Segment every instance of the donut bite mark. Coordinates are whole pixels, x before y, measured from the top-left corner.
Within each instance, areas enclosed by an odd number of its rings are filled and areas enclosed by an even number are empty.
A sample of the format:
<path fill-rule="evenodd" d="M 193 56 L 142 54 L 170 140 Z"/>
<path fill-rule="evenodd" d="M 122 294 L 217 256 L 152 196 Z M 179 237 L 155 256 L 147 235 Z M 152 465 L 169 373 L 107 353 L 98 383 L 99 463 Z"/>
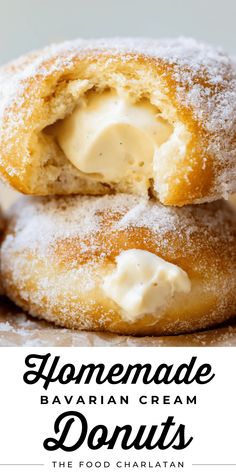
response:
<path fill-rule="evenodd" d="M 166 205 L 180 206 L 219 199 L 236 191 L 236 74 L 233 61 L 221 51 L 190 39 L 164 40 L 107 39 L 103 40 L 77 40 L 49 47 L 23 57 L 0 70 L 0 171 L 4 179 L 21 192 L 34 195 L 77 194 L 99 195 L 117 192 L 130 193 L 142 196 L 152 195 Z"/>

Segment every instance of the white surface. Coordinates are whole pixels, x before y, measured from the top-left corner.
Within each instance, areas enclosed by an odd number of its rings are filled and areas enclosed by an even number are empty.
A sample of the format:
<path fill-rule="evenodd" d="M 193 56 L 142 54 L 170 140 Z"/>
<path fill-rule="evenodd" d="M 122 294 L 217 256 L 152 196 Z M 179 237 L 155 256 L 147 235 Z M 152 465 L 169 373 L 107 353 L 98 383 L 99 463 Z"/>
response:
<path fill-rule="evenodd" d="M 82 382 L 76 385 L 72 382 L 64 386 L 56 382 L 50 384 L 48 390 L 43 390 L 43 380 L 31 386 L 24 383 L 22 379 L 24 373 L 29 370 L 24 364 L 25 356 L 30 353 L 47 354 L 49 349 L 7 349 L 2 348 L 0 352 L 0 373 L 1 377 L 0 406 L 1 425 L 0 432 L 1 454 L 1 463 L 36 464 L 45 464 L 44 467 L 1 467 L 2 472 L 19 472 L 19 470 L 33 472 L 37 470 L 52 472 L 52 460 L 73 461 L 73 471 L 104 470 L 115 472 L 121 470 L 146 470 L 142 468 L 116 468 L 117 461 L 149 461 L 154 464 L 158 461 L 185 461 L 185 468 L 177 469 L 189 472 L 202 472 L 235 470 L 235 467 L 192 467 L 193 463 L 210 464 L 235 464 L 235 423 L 236 417 L 235 404 L 236 375 L 234 366 L 235 358 L 232 354 L 232 349 L 204 348 L 198 351 L 196 365 L 190 378 L 195 374 L 198 367 L 206 362 L 211 364 L 215 378 L 207 385 L 199 385 L 195 382 L 189 385 L 171 383 L 167 385 L 143 384 L 141 375 L 138 384 L 112 385 L 107 382 L 98 386 L 93 379 L 87 386 Z M 112 451 L 104 447 L 97 450 L 89 450 L 85 441 L 81 448 L 73 453 L 60 451 L 48 452 L 43 448 L 43 441 L 49 437 L 60 437 L 53 432 L 54 421 L 60 414 L 72 410 L 80 412 L 88 419 L 89 431 L 96 425 L 103 424 L 108 427 L 110 438 L 115 426 L 129 424 L 133 426 L 132 440 L 141 425 L 159 425 L 155 437 L 158 438 L 162 430 L 161 424 L 169 416 L 174 416 L 176 426 L 172 428 L 168 436 L 170 441 L 180 423 L 186 425 L 186 440 L 193 436 L 194 440 L 186 449 L 179 451 L 170 448 L 163 451 L 156 448 L 150 451 L 145 449 L 122 451 L 119 442 Z M 47 373 L 55 355 L 60 355 L 61 359 L 54 375 L 58 374 L 64 364 L 73 362 L 77 374 L 81 365 L 105 363 L 106 367 L 105 372 L 115 363 L 122 363 L 125 369 L 128 365 L 152 363 L 152 374 L 161 363 L 174 364 L 173 374 L 181 363 L 189 363 L 192 356 L 196 356 L 196 349 L 190 348 L 169 349 L 163 348 L 157 353 L 151 348 L 133 348 L 127 353 L 126 349 L 113 349 L 108 352 L 106 348 L 62 349 L 51 349 L 51 356 L 46 368 Z M 108 469 L 79 467 L 79 462 L 86 461 L 109 461 L 111 465 Z M 65 443 L 72 445 L 80 435 L 81 427 L 77 419 Z M 98 396 L 97 405 L 88 405 L 88 395 Z M 186 395 L 192 398 L 197 395 L 197 404 L 186 404 Z M 40 405 L 40 395 L 49 396 L 49 404 Z M 119 405 L 120 395 L 129 397 L 129 404 Z M 159 405 L 151 405 L 151 395 L 160 396 Z M 177 395 L 181 397 L 185 404 L 172 404 Z M 115 397 L 117 404 L 105 404 L 111 395 Z M 83 396 L 86 404 L 75 404 L 79 396 Z M 170 396 L 170 404 L 163 404 L 163 395 Z M 62 403 L 50 404 L 57 394 Z M 146 396 L 147 404 L 140 404 L 140 396 Z M 64 395 L 72 399 L 70 405 L 66 404 Z M 104 394 L 104 406 L 98 401 Z M 68 470 L 66 467 L 56 470 Z M 37 360 L 36 369 L 40 368 Z"/>
<path fill-rule="evenodd" d="M 78 37 L 141 36 L 148 36 L 153 37 L 187 35 L 208 41 L 214 44 L 220 44 L 230 52 L 236 53 L 235 30 L 236 6 L 236 0 L 125 0 L 58 0 L 0 0 L 0 64 L 27 51 L 57 41 Z"/>

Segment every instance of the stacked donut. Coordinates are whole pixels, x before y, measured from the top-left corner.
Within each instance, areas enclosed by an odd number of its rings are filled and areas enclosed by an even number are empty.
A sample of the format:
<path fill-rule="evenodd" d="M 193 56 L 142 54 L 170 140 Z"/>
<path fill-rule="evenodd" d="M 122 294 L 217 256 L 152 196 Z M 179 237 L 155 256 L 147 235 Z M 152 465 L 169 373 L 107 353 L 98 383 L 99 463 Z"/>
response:
<path fill-rule="evenodd" d="M 4 179 L 21 192 L 30 195 L 22 198 L 9 212 L 6 232 L 1 251 L 1 269 L 5 292 L 14 302 L 34 316 L 53 321 L 58 325 L 78 329 L 137 335 L 177 334 L 209 327 L 233 317 L 236 313 L 236 215 L 225 199 L 236 190 L 236 70 L 232 61 L 225 53 L 190 39 L 166 40 L 111 40 L 78 40 L 57 45 L 30 54 L 2 68 L 0 75 L 0 171 Z"/>

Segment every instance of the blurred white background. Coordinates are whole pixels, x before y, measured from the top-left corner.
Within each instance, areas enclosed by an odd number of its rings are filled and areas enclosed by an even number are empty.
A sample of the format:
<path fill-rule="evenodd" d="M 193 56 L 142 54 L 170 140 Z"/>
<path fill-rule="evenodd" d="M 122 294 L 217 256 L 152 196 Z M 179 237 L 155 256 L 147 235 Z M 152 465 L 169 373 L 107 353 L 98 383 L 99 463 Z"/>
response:
<path fill-rule="evenodd" d="M 4 62 L 30 49 L 40 47 L 51 42 L 78 37 L 92 37 L 121 35 L 136 36 L 148 36 L 152 37 L 186 35 L 209 41 L 215 44 L 221 44 L 230 52 L 236 53 L 235 35 L 236 23 L 236 0 L 230 0 L 0 0 L 1 9 L 0 14 L 0 62 Z"/>
<path fill-rule="evenodd" d="M 229 53 L 236 54 L 236 0 L 0 0 L 0 64 L 12 59 L 25 52 L 51 43 L 77 37 L 142 36 L 154 37 L 187 35 L 210 42 L 216 45 L 222 45 Z M 1 186 L 0 191 L 1 200 L 5 206 L 9 198 L 10 192 Z"/>

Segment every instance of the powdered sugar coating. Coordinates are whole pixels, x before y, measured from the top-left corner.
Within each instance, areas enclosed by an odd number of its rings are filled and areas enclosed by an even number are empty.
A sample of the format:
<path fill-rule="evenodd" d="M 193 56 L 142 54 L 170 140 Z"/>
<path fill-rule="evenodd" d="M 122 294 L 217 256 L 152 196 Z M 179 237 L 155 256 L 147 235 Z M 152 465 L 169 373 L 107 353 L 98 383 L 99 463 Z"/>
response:
<path fill-rule="evenodd" d="M 181 101 L 188 106 L 193 107 L 197 118 L 201 120 L 208 130 L 215 132 L 232 129 L 232 124 L 236 125 L 235 119 L 236 111 L 236 71 L 232 59 L 220 48 L 215 48 L 209 45 L 197 41 L 192 38 L 185 38 L 181 37 L 176 39 L 114 38 L 87 40 L 79 39 L 49 46 L 43 50 L 18 59 L 13 66 L 11 63 L 0 70 L 0 117 L 4 109 L 10 107 L 12 100 L 20 99 L 22 92 L 21 86 L 26 78 L 34 80 L 38 73 L 49 77 L 56 70 L 62 70 L 66 67 L 72 67 L 73 61 L 78 52 L 82 52 L 88 56 L 90 51 L 93 57 L 95 50 L 100 51 L 104 54 L 115 56 L 125 62 L 132 58 L 143 56 L 147 59 L 163 61 L 173 68 L 173 76 L 178 84 L 178 95 Z M 210 86 L 218 87 L 217 95 L 211 93 Z M 50 68 L 46 65 L 55 58 Z M 15 74 L 11 75 L 14 70 Z"/>
<path fill-rule="evenodd" d="M 4 287 L 8 296 L 20 306 L 34 316 L 53 321 L 62 326 L 86 330 L 107 331 L 128 334 L 174 334 L 192 331 L 210 326 L 228 319 L 234 315 L 236 310 L 236 214 L 225 201 L 195 206 L 187 206 L 181 209 L 164 206 L 154 201 L 130 195 L 118 194 L 101 197 L 85 197 L 81 196 L 50 198 L 24 198 L 15 205 L 10 212 L 7 232 L 1 250 L 1 258 Z M 191 281 L 191 294 L 177 294 L 160 313 L 148 314 L 138 321 L 131 323 L 123 320 L 121 309 L 102 290 L 103 278 L 115 267 L 117 254 L 129 249 L 139 249 L 149 251 L 185 270 Z"/>
<path fill-rule="evenodd" d="M 209 346 L 214 347 L 218 346 L 229 347 L 236 346 L 236 325 L 235 320 L 217 329 L 205 331 L 187 335 L 156 337 L 131 337 L 114 335 L 107 333 L 77 332 L 67 329 L 58 328 L 51 324 L 37 320 L 34 321 L 12 304 L 2 299 L 0 302 L 0 347 L 13 347 L 17 346 L 22 347 L 88 347 L 163 347 L 172 346 L 205 347 Z"/>
<path fill-rule="evenodd" d="M 25 123 L 26 113 L 29 117 L 40 98 L 34 91 L 34 101 L 31 95 L 31 86 L 39 80 L 47 81 L 55 73 L 65 70 L 69 72 L 73 70 L 75 59 L 86 57 L 88 61 L 100 54 L 104 56 L 106 65 L 120 61 L 126 63 L 131 60 L 137 61 L 142 60 L 153 65 L 158 68 L 161 64 L 165 64 L 165 68 L 161 72 L 161 79 L 165 81 L 169 76 L 175 88 L 175 97 L 178 107 L 190 112 L 193 118 L 207 136 L 205 140 L 205 152 L 214 159 L 214 181 L 210 195 L 200 197 L 196 202 L 218 198 L 222 196 L 226 197 L 236 189 L 236 68 L 231 58 L 220 49 L 216 49 L 208 45 L 198 42 L 191 38 L 165 39 L 158 40 L 154 39 L 118 38 L 97 40 L 84 40 L 80 39 L 48 47 L 41 51 L 30 54 L 0 70 L 0 121 L 8 112 L 8 125 L 4 127 L 4 133 L 9 133 L 9 151 L 11 146 L 11 133 L 14 134 L 14 126 Z M 7 171 L 10 175 L 14 175 L 15 171 L 14 167 L 9 164 Z M 27 109 L 19 113 L 21 107 L 29 97 Z M 17 103 L 17 111 L 14 110 L 14 103 Z"/>
<path fill-rule="evenodd" d="M 14 235 L 14 250 L 19 251 L 26 247 L 30 250 L 41 252 L 49 249 L 59 241 L 74 238 L 78 236 L 84 241 L 84 251 L 91 251 L 94 236 L 104 229 L 104 218 L 110 219 L 111 214 L 119 215 L 113 225 L 113 230 L 118 232 L 132 228 L 146 228 L 164 240 L 165 236 L 171 232 L 175 232 L 181 239 L 183 235 L 188 238 L 190 243 L 187 250 L 195 251 L 191 243 L 191 238 L 194 233 L 205 232 L 208 238 L 213 231 L 213 238 L 230 242 L 234 241 L 234 234 L 231 230 L 232 219 L 236 220 L 236 215 L 229 206 L 222 202 L 222 206 L 219 202 L 196 206 L 187 206 L 180 209 L 163 205 L 137 196 L 125 194 L 118 194 L 99 197 L 81 196 L 49 198 L 23 197 L 13 206 L 9 213 L 9 217 L 14 226 L 14 234 L 18 234 L 16 239 Z M 227 213 L 231 226 L 227 226 Z M 224 225 L 224 231 L 222 235 L 222 225 Z M 85 247 L 88 240 L 88 248 Z M 204 245 L 204 238 L 201 243 Z"/>

